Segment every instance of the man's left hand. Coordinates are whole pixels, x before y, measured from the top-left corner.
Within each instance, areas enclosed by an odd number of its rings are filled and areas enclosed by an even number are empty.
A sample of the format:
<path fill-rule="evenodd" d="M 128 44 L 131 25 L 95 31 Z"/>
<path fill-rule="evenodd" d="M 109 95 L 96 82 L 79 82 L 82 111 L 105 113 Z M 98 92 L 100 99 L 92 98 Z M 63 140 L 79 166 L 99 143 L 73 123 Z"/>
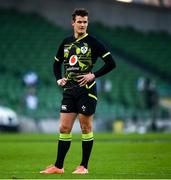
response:
<path fill-rule="evenodd" d="M 84 86 L 89 82 L 93 81 L 95 79 L 95 75 L 92 73 L 87 73 L 89 74 L 81 75 L 80 75 L 76 77 L 80 80 L 76 81 L 80 83 L 79 84 L 80 86 Z"/>

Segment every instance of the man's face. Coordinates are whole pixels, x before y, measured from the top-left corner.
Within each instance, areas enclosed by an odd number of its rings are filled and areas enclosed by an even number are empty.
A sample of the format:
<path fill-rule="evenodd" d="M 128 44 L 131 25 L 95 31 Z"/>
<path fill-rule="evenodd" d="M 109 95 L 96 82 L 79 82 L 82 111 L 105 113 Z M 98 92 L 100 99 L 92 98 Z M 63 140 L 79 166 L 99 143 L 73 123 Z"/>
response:
<path fill-rule="evenodd" d="M 80 16 L 76 16 L 74 21 L 72 21 L 72 25 L 74 29 L 74 33 L 78 34 L 79 35 L 85 34 L 87 30 L 88 24 L 88 16 L 83 16 L 85 17 Z"/>

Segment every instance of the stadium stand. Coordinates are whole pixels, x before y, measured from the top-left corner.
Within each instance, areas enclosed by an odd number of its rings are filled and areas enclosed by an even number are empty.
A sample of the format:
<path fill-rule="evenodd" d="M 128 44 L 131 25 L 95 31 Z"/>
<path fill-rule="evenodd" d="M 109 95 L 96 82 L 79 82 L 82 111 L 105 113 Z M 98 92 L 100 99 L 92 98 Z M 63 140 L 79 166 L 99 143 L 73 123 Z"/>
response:
<path fill-rule="evenodd" d="M 16 111 L 24 114 L 22 100 L 26 90 L 21 79 L 28 70 L 34 70 L 38 75 L 39 79 L 39 83 L 37 87 L 37 93 L 39 101 L 39 105 L 36 114 L 36 119 L 39 119 L 47 117 L 56 117 L 57 115 L 56 110 L 59 110 L 61 96 L 60 91 L 61 89 L 56 87 L 52 69 L 53 58 L 56 52 L 57 47 L 62 38 L 68 34 L 68 31 L 62 29 L 51 24 L 44 19 L 34 14 L 25 14 L 12 10 L 0 10 L 0 37 L 1 41 L 0 48 L 0 103 L 16 110 Z M 99 102 L 96 115 L 98 117 L 104 117 L 109 119 L 113 119 L 119 117 L 124 118 L 130 118 L 139 112 L 139 95 L 136 88 L 137 78 L 140 77 L 150 77 L 157 81 L 158 84 L 162 84 L 160 77 L 160 73 L 164 73 L 167 77 L 171 77 L 169 71 L 171 64 L 169 60 L 170 56 L 169 47 L 171 37 L 165 33 L 161 33 L 157 34 L 153 33 L 146 34 L 135 31 L 130 28 L 107 28 L 98 24 L 90 25 L 90 31 L 98 36 L 105 37 L 106 44 L 110 45 L 117 64 L 117 69 L 101 79 L 102 85 L 105 79 L 111 80 L 112 84 L 112 90 L 110 94 L 112 99 L 110 103 L 108 101 L 105 97 L 106 95 L 104 91 L 99 93 Z M 126 53 L 139 60 L 140 65 L 144 64 L 149 67 L 155 70 L 156 74 L 147 73 L 143 68 L 140 68 L 126 61 L 125 57 L 119 56 L 119 52 Z M 98 60 L 99 65 L 102 61 Z M 162 63 L 164 61 L 168 63 Z"/>
<path fill-rule="evenodd" d="M 36 72 L 40 80 L 38 87 L 39 107 L 42 116 L 46 115 L 45 108 L 50 113 L 50 109 L 54 108 L 54 97 L 58 97 L 58 89 L 55 85 L 55 81 L 52 70 L 52 66 L 53 58 L 56 52 L 57 46 L 61 39 L 64 35 L 65 31 L 60 28 L 56 28 L 47 22 L 43 19 L 34 14 L 33 15 L 20 13 L 13 10 L 1 10 L 0 13 L 0 32 L 1 46 L 0 50 L 1 58 L 0 69 L 1 77 L 0 75 L 1 81 L 0 86 L 1 104 L 11 107 L 19 111 L 20 106 L 19 106 L 21 98 L 23 97 L 25 92 L 25 88 L 23 85 L 22 78 L 28 70 L 32 70 Z"/>
<path fill-rule="evenodd" d="M 171 44 L 171 37 L 168 33 L 164 32 L 141 32 L 137 31 L 130 27 L 124 28 L 117 27 L 113 28 L 107 28 L 104 26 L 98 23 L 97 23 L 92 26 L 92 28 L 97 33 L 95 34 L 104 35 L 101 37 L 105 37 L 106 41 L 117 51 L 130 57 L 130 61 L 133 63 L 137 64 L 155 74 L 158 76 L 166 78 L 170 83 L 171 76 L 170 72 L 171 64 L 170 58 L 171 58 L 170 48 Z"/>

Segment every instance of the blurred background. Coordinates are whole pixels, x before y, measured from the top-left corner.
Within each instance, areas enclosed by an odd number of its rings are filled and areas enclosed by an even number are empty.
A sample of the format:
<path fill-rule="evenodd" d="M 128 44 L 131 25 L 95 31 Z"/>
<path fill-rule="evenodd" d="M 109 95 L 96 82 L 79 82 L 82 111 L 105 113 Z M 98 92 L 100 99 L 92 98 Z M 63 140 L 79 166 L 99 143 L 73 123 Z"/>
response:
<path fill-rule="evenodd" d="M 139 133 L 154 132 L 171 132 L 171 23 L 171 0 L 87 0 L 85 1 L 75 0 L 2 0 L 0 2 L 0 132 L 8 131 L 53 133 L 57 131 L 62 90 L 56 85 L 55 78 L 53 74 L 52 68 L 57 49 L 64 37 L 72 34 L 71 19 L 71 15 L 74 9 L 81 7 L 86 8 L 89 12 L 89 16 L 90 22 L 88 32 L 100 40 L 110 49 L 118 67 L 112 72 L 97 80 L 98 94 L 98 104 L 96 113 L 94 119 L 94 131 L 101 132 L 106 131 L 120 133 L 124 132 L 129 133 L 135 132 Z M 76 132 L 81 131 L 77 120 L 72 131 Z M 99 59 L 97 62 L 97 69 L 104 63 Z"/>

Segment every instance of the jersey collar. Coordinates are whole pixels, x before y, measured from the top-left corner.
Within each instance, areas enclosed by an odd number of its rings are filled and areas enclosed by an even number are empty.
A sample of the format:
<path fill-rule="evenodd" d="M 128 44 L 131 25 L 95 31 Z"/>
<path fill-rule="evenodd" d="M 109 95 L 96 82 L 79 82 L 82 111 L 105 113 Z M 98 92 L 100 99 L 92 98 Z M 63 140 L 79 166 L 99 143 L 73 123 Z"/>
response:
<path fill-rule="evenodd" d="M 76 42 L 77 42 L 84 38 L 88 36 L 88 33 L 87 33 L 83 35 L 77 39 L 76 38 Z"/>

